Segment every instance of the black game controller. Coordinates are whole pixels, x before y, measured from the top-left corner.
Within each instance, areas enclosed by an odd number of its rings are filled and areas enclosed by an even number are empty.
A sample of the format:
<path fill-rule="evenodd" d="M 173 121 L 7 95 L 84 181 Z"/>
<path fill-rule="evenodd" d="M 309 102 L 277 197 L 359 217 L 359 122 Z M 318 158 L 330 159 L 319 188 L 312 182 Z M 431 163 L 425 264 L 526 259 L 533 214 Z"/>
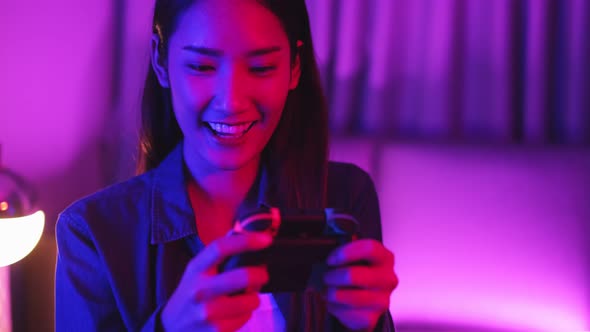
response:
<path fill-rule="evenodd" d="M 339 210 L 330 208 L 315 210 L 280 210 L 276 208 L 261 208 L 245 215 L 235 222 L 231 235 L 250 232 L 266 232 L 274 238 L 270 247 L 261 251 L 244 253 L 230 258 L 221 266 L 220 271 L 225 271 L 245 266 L 266 265 L 269 273 L 269 282 L 262 287 L 261 293 L 280 292 L 299 292 L 307 288 L 318 289 L 322 287 L 321 276 L 326 269 L 326 259 L 331 252 L 338 247 L 356 239 L 359 227 L 357 220 L 351 215 Z"/>

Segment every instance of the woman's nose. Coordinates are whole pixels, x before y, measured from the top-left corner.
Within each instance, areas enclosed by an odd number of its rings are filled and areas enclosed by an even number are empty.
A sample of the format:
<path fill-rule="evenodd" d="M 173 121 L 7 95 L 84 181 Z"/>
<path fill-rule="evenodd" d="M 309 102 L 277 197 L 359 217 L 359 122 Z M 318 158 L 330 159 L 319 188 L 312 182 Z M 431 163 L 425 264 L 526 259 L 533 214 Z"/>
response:
<path fill-rule="evenodd" d="M 214 104 L 215 109 L 229 113 L 237 113 L 245 111 L 250 107 L 251 101 L 248 93 L 249 87 L 248 76 L 235 69 L 231 69 L 220 75 L 217 83 Z"/>

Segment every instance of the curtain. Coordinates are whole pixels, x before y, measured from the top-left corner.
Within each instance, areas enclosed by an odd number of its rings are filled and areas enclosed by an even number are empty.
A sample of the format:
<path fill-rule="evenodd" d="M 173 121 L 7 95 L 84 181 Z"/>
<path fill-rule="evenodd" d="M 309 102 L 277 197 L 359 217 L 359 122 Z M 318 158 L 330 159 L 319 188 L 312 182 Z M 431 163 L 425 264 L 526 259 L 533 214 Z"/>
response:
<path fill-rule="evenodd" d="M 590 2 L 586 0 L 307 0 L 316 50 L 330 104 L 331 128 L 335 135 L 378 137 L 384 139 L 519 143 L 589 144 L 590 140 Z"/>

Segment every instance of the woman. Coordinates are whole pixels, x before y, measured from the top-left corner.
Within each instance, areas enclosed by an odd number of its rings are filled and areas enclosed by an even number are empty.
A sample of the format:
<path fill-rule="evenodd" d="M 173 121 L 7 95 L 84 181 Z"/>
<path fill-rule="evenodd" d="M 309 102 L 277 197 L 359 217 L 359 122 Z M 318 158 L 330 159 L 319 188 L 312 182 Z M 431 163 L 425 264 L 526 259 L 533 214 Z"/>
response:
<path fill-rule="evenodd" d="M 155 7 L 151 48 L 152 60 L 145 86 L 142 114 L 143 122 L 139 176 L 96 193 L 73 204 L 60 215 L 56 229 L 59 252 L 56 273 L 56 327 L 58 331 L 110 331 L 127 330 L 204 331 L 361 330 L 394 330 L 388 308 L 390 294 L 398 283 L 393 268 L 393 256 L 381 243 L 379 208 L 373 183 L 367 174 L 353 165 L 327 162 L 327 114 L 314 54 L 307 11 L 303 0 L 158 0 Z M 261 234 L 226 236 L 239 213 L 262 205 L 304 208 L 340 207 L 351 211 L 360 222 L 361 239 L 336 249 L 327 260 L 330 269 L 323 276 L 325 288 L 322 292 L 259 294 L 259 290 L 269 280 L 265 267 L 247 267 L 224 272 L 218 272 L 218 265 L 230 256 L 269 247 L 273 239 Z"/>

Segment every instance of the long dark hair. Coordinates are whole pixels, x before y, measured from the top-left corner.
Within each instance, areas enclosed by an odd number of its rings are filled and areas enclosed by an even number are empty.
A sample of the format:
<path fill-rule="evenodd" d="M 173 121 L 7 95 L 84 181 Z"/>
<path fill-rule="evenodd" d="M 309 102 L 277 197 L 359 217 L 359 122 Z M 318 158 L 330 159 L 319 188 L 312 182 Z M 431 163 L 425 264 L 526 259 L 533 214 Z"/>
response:
<path fill-rule="evenodd" d="M 324 207 L 326 203 L 327 158 L 328 140 L 327 108 L 313 46 L 308 12 L 304 0 L 257 0 L 277 16 L 286 32 L 290 45 L 292 63 L 298 53 L 301 61 L 301 75 L 298 87 L 289 93 L 281 119 L 274 134 L 262 153 L 262 162 L 266 164 L 273 181 L 276 194 L 286 200 L 282 203 L 292 207 L 305 208 L 317 208 Z M 161 87 L 151 66 L 149 66 L 142 102 L 142 126 L 140 136 L 139 157 L 137 170 L 141 173 L 156 167 L 175 146 L 182 140 L 183 136 L 173 113 L 169 89 Z M 158 34 L 161 57 L 166 58 L 169 38 L 176 28 L 176 22 L 180 14 L 198 0 L 156 0 L 153 23 L 153 33 Z M 298 40 L 304 43 L 300 46 L 296 45 Z"/>

